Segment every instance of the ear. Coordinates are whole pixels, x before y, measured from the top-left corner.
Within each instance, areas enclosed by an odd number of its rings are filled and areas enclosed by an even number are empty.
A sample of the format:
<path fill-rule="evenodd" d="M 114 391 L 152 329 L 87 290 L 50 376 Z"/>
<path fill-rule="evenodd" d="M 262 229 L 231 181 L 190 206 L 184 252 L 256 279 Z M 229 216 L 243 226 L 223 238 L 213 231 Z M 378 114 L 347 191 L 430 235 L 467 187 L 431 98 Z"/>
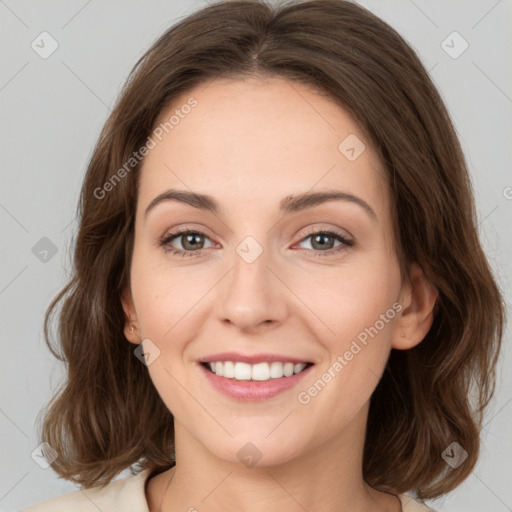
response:
<path fill-rule="evenodd" d="M 418 264 L 414 263 L 410 268 L 408 279 L 404 284 L 401 291 L 399 302 L 403 308 L 395 323 L 393 334 L 392 348 L 403 350 L 412 348 L 421 342 L 429 331 L 433 321 L 434 315 L 433 311 L 438 294 L 437 290 L 426 278 L 422 269 Z"/>
<path fill-rule="evenodd" d="M 121 301 L 125 316 L 124 335 L 128 341 L 137 345 L 141 343 L 141 339 L 139 331 L 139 327 L 136 313 L 130 288 L 127 286 L 123 291 L 121 297 Z"/>

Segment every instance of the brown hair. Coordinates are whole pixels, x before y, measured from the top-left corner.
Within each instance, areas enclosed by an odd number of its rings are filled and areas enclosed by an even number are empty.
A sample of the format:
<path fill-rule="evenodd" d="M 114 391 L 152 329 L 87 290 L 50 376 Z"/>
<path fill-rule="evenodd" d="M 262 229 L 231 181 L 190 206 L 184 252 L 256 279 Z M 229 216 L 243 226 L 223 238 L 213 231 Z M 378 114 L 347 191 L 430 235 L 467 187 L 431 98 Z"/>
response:
<path fill-rule="evenodd" d="M 415 53 L 391 27 L 363 8 L 344 0 L 314 0 L 273 6 L 263 1 L 227 1 L 204 7 L 168 29 L 137 62 L 98 140 L 83 183 L 78 211 L 80 221 L 71 280 L 48 307 L 43 328 L 51 353 L 66 363 L 68 377 L 46 409 L 41 437 L 60 454 L 51 466 L 62 477 L 87 486 L 106 484 L 124 469 L 137 465 L 160 472 L 174 465 L 174 435 L 172 415 L 159 396 L 144 365 L 133 355 L 133 346 L 123 336 L 125 318 L 119 297 L 128 285 L 140 163 L 113 184 L 112 177 L 147 140 L 160 113 L 179 95 L 214 78 L 281 77 L 309 86 L 326 95 L 353 115 L 377 152 L 389 177 L 396 244 L 403 276 L 411 263 L 416 261 L 439 292 L 437 316 L 426 338 L 411 350 L 392 350 L 383 376 L 371 399 L 363 465 L 364 479 L 375 489 L 399 493 L 414 489 L 420 498 L 434 498 L 453 489 L 469 475 L 477 462 L 483 412 L 495 390 L 495 369 L 501 341 L 504 317 L 503 301 L 478 239 L 472 192 L 463 153 L 443 101 Z M 440 454 L 455 440 L 469 453 L 466 462 L 450 470 Z M 61 354 L 50 345 L 50 323 L 57 305 L 62 302 L 58 325 Z M 99 197 L 98 191 L 110 180 L 113 185 L 107 197 Z"/>

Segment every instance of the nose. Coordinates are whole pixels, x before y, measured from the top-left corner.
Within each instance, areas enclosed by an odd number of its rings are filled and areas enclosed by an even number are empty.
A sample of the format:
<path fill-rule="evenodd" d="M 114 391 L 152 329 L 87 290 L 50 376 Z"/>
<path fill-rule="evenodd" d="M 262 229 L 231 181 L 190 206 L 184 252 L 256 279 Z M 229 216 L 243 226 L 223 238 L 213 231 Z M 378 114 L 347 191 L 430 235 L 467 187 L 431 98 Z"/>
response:
<path fill-rule="evenodd" d="M 267 251 L 253 240 L 249 239 L 245 245 L 243 243 L 238 246 L 235 254 L 231 261 L 233 266 L 218 286 L 216 299 L 218 318 L 225 323 L 230 324 L 245 332 L 261 330 L 263 326 L 268 329 L 282 324 L 288 313 L 288 307 L 287 302 L 290 298 L 290 292 L 283 282 L 283 278 L 279 274 L 279 267 L 272 258 L 270 251 Z"/>

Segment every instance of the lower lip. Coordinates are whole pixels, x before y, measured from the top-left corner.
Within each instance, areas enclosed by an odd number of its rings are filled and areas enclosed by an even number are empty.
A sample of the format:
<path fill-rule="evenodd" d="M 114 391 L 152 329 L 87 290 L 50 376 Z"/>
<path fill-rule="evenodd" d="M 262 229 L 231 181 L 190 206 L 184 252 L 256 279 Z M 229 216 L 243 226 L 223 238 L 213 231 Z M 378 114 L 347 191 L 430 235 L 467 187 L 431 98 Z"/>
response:
<path fill-rule="evenodd" d="M 309 373 L 313 366 L 310 366 L 301 372 L 290 377 L 272 378 L 266 381 L 257 381 L 253 380 L 249 381 L 239 380 L 232 378 L 227 378 L 219 376 L 207 369 L 202 364 L 198 364 L 201 370 L 212 385 L 219 391 L 228 397 L 243 401 L 254 401 L 270 399 L 294 387 Z"/>

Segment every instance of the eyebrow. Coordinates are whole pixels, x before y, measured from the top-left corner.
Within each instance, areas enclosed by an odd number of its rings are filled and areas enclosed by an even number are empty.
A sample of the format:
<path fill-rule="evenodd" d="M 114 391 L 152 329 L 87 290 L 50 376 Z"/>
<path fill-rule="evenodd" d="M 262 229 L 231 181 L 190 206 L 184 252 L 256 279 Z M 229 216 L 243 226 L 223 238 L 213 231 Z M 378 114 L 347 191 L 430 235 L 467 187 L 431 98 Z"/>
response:
<path fill-rule="evenodd" d="M 353 203 L 360 206 L 373 220 L 377 221 L 377 216 L 375 212 L 368 203 L 359 197 L 352 194 L 335 190 L 330 191 L 307 193 L 286 196 L 280 203 L 280 211 L 284 214 L 289 214 L 305 210 L 332 200 L 339 200 Z M 173 200 L 184 203 L 201 210 L 209 211 L 217 215 L 222 215 L 222 209 L 215 199 L 209 195 L 173 189 L 170 189 L 158 195 L 151 201 L 146 209 L 144 216 L 147 217 L 148 213 L 158 205 L 163 202 Z"/>

